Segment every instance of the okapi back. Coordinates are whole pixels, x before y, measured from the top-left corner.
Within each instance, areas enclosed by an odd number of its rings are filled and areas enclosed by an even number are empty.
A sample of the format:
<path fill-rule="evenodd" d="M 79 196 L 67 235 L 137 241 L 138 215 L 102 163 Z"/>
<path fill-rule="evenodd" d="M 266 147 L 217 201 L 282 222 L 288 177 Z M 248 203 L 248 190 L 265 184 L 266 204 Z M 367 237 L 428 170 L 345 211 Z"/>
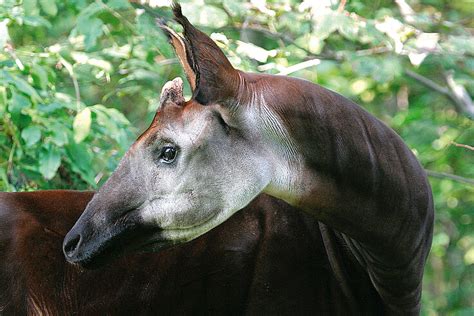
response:
<path fill-rule="evenodd" d="M 187 244 L 160 252 L 129 255 L 96 270 L 83 270 L 65 262 L 61 249 L 62 239 L 93 195 L 89 192 L 57 191 L 26 193 L 0 193 L 0 255 L 0 310 L 3 315 L 47 314 L 52 315 L 114 315 L 131 314 L 144 315 L 159 314 L 163 315 L 206 314 L 254 315 L 327 314 L 344 315 L 348 313 L 381 314 L 382 304 L 366 273 L 345 250 L 341 240 L 334 240 L 329 256 L 336 254 L 344 261 L 342 267 L 345 278 L 340 278 L 332 269 L 318 223 L 310 217 L 293 209 L 282 201 L 262 195 L 228 221 L 205 235 Z M 348 299 L 347 288 L 354 300 Z"/>

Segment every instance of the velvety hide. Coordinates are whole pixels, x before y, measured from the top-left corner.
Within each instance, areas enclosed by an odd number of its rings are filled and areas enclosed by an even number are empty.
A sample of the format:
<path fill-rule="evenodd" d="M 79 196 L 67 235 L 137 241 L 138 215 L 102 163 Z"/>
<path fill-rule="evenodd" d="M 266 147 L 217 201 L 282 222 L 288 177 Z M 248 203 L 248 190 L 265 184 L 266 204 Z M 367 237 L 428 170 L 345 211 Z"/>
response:
<path fill-rule="evenodd" d="M 326 315 L 383 314 L 383 306 L 366 273 L 348 251 L 339 235 L 313 219 L 283 202 L 262 194 L 248 206 L 223 224 L 201 237 L 187 244 L 160 252 L 128 255 L 95 270 L 83 270 L 65 261 L 61 248 L 63 237 L 77 219 L 93 195 L 89 192 L 59 191 L 42 191 L 26 193 L 0 193 L 0 315 L 131 315 L 201 315 L 302 315 L 307 314 Z"/>

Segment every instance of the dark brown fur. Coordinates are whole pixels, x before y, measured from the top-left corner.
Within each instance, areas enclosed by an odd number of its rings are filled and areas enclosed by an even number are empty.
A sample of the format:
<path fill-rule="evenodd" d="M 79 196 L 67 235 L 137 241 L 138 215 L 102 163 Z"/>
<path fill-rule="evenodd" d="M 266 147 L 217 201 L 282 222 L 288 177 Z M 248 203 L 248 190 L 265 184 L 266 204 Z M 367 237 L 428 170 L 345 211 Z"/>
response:
<path fill-rule="evenodd" d="M 0 315 L 47 315 L 183 315 L 196 314 L 229 315 L 292 315 L 315 314 L 319 315 L 380 314 L 382 310 L 381 300 L 371 284 L 366 273 L 341 246 L 342 241 L 332 232 L 321 231 L 316 221 L 276 199 L 263 195 L 223 224 L 205 235 L 187 244 L 157 253 L 129 255 L 97 270 L 83 270 L 65 262 L 61 249 L 62 238 L 77 219 L 94 193 L 88 192 L 60 191 L 42 191 L 27 193 L 0 193 Z M 328 253 L 332 259 L 337 254 L 341 272 L 334 273 L 328 259 Z M 34 307 L 30 300 L 34 297 L 38 307 Z M 345 284 L 341 286 L 341 275 Z"/>

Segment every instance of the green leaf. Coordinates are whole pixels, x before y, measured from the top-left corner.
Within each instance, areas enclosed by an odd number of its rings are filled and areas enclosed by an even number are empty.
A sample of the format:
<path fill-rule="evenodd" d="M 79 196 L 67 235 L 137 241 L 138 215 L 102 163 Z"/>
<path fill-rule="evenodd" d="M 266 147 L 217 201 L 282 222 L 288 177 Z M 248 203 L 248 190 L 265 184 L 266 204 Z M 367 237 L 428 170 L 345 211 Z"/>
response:
<path fill-rule="evenodd" d="M 81 20 L 86 20 L 92 17 L 105 10 L 106 9 L 104 5 L 99 2 L 93 2 L 83 10 L 81 12 L 79 16 L 78 17 L 78 21 Z"/>
<path fill-rule="evenodd" d="M 463 54 L 467 53 L 472 54 L 474 55 L 474 38 L 471 36 L 449 36 L 447 41 L 443 43 L 442 42 L 442 47 L 454 53 L 459 54 Z"/>
<path fill-rule="evenodd" d="M 21 113 L 21 110 L 31 105 L 30 99 L 25 96 L 22 94 L 15 91 L 13 91 L 11 100 L 9 103 L 8 110 L 12 113 L 17 114 Z"/>
<path fill-rule="evenodd" d="M 102 28 L 104 24 L 103 23 L 100 19 L 94 18 L 96 19 L 92 19 L 88 20 L 88 31 L 83 33 L 85 37 L 84 43 L 86 50 L 88 50 L 92 48 L 96 43 L 98 38 L 103 34 L 103 30 Z"/>
<path fill-rule="evenodd" d="M 78 144 L 70 141 L 66 148 L 67 154 L 71 165 L 71 169 L 76 173 L 80 175 L 83 180 L 94 187 L 96 186 L 94 179 L 94 174 L 92 166 L 92 159 L 87 147 L 84 143 Z"/>
<path fill-rule="evenodd" d="M 39 161 L 40 165 L 39 170 L 43 177 L 48 180 L 52 179 L 55 175 L 60 165 L 61 161 L 61 156 L 59 150 L 55 147 L 49 146 L 40 152 Z"/>
<path fill-rule="evenodd" d="M 326 39 L 331 34 L 335 31 L 337 30 L 338 24 L 337 26 L 337 21 L 335 18 L 336 14 L 331 12 L 318 16 L 316 24 L 314 30 L 314 35 L 318 37 L 321 41 L 322 40 Z"/>
<path fill-rule="evenodd" d="M 38 109 L 41 112 L 48 114 L 52 113 L 60 109 L 64 108 L 68 108 L 64 103 L 60 102 L 51 102 L 53 103 L 45 104 L 39 104 Z"/>
<path fill-rule="evenodd" d="M 12 76 L 12 82 L 17 88 L 19 90 L 27 95 L 31 97 L 31 99 L 37 101 L 42 99 L 40 97 L 36 91 L 28 82 L 21 78 L 16 76 Z"/>
<path fill-rule="evenodd" d="M 39 9 L 37 4 L 37 0 L 23 0 L 23 6 L 25 14 L 31 16 L 38 15 L 39 13 Z"/>
<path fill-rule="evenodd" d="M 107 4 L 110 8 L 115 9 L 126 9 L 131 8 L 131 7 L 130 3 L 126 0 L 111 0 L 107 1 Z"/>
<path fill-rule="evenodd" d="M 359 26 L 354 19 L 349 16 L 347 16 L 343 14 L 339 14 L 337 17 L 338 25 L 337 23 L 337 28 L 340 34 L 350 40 L 354 40 L 358 39 L 358 34 Z"/>
<path fill-rule="evenodd" d="M 50 127 L 51 135 L 51 139 L 53 143 L 60 147 L 61 147 L 68 143 L 68 133 L 70 130 L 65 126 L 59 123 L 53 123 Z"/>
<path fill-rule="evenodd" d="M 108 108 L 103 105 L 99 104 L 94 105 L 89 108 L 97 114 L 97 115 L 104 114 L 108 117 L 110 117 L 111 121 L 116 125 L 120 125 L 125 127 L 130 125 L 130 123 L 128 119 L 120 112 L 116 109 L 112 108 Z"/>
<path fill-rule="evenodd" d="M 22 130 L 21 135 L 21 136 L 24 140 L 27 146 L 31 146 L 37 143 L 41 138 L 41 129 L 37 126 L 30 126 Z"/>
<path fill-rule="evenodd" d="M 248 9 L 247 8 L 245 4 L 241 2 L 233 0 L 223 0 L 222 3 L 225 8 L 234 14 L 243 15 L 245 15 L 246 14 Z"/>
<path fill-rule="evenodd" d="M 74 137 L 74 142 L 79 143 L 85 139 L 89 134 L 91 126 L 91 110 L 88 108 L 86 108 L 77 114 L 75 118 L 73 123 Z"/>
<path fill-rule="evenodd" d="M 27 25 L 35 27 L 43 26 L 47 28 L 52 28 L 52 24 L 47 20 L 44 18 L 40 16 L 24 16 L 23 19 L 24 24 Z"/>
<path fill-rule="evenodd" d="M 48 79 L 48 75 L 45 69 L 37 64 L 34 64 L 32 70 L 32 77 L 34 82 L 36 86 L 38 86 L 43 90 L 47 89 Z"/>
<path fill-rule="evenodd" d="M 81 12 L 77 20 L 77 23 L 74 31 L 85 36 L 84 43 L 86 50 L 90 50 L 95 45 L 97 40 L 103 33 L 103 22 L 96 17 L 99 13 L 103 12 L 106 8 L 102 3 L 94 2 Z"/>
<path fill-rule="evenodd" d="M 43 10 L 47 15 L 52 16 L 56 16 L 56 15 L 58 11 L 55 1 L 56 0 L 39 0 L 41 6 Z"/>

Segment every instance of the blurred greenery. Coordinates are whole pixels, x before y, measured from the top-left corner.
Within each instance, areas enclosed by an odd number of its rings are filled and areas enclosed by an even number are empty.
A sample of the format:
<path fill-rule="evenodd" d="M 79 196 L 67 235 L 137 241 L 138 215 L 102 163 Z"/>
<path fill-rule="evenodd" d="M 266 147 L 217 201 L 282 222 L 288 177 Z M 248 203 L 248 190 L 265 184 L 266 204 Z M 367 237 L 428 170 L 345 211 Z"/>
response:
<path fill-rule="evenodd" d="M 309 1 L 283 0 L 219 1 L 182 1 L 184 14 L 213 38 L 237 67 L 244 70 L 290 75 L 305 78 L 339 92 L 357 102 L 395 129 L 413 150 L 429 173 L 436 204 L 435 235 L 424 282 L 423 315 L 473 315 L 474 311 L 474 152 L 474 108 L 471 97 L 474 93 L 474 4 L 472 0 L 447 1 L 443 0 Z M 78 189 L 97 188 L 106 179 L 136 135 L 148 125 L 157 106 L 159 91 L 165 82 L 183 73 L 164 35 L 156 28 L 152 14 L 123 0 L 68 0 L 0 0 L 0 191 L 13 191 L 58 188 Z M 168 0 L 149 0 L 154 15 L 169 16 Z"/>

